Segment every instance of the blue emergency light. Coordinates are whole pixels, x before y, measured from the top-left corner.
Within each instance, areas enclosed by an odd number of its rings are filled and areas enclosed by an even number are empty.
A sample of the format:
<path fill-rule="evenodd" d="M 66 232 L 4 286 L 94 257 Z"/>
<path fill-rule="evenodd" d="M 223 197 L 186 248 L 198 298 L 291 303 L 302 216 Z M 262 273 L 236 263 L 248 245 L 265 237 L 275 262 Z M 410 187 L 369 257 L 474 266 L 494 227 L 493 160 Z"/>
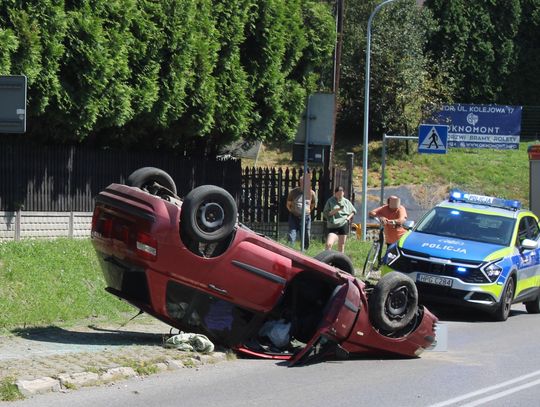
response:
<path fill-rule="evenodd" d="M 506 209 L 515 210 L 521 209 L 522 205 L 520 201 L 514 200 L 510 200 L 482 195 L 472 194 L 467 193 L 458 189 L 454 189 L 450 191 L 449 198 L 449 202 L 460 202 L 483 205 L 502 208 Z"/>

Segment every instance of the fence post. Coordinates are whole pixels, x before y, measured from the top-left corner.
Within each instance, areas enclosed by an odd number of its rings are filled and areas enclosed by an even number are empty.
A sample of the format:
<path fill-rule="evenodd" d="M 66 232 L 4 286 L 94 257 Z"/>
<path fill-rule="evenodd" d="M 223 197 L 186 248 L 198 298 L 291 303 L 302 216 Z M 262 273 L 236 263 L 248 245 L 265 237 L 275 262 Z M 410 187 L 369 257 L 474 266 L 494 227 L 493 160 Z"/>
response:
<path fill-rule="evenodd" d="M 69 238 L 73 238 L 74 232 L 74 215 L 73 211 L 70 211 L 69 222 L 68 230 L 68 234 Z"/>
<path fill-rule="evenodd" d="M 20 240 L 21 219 L 21 211 L 20 207 L 19 207 L 16 212 L 15 232 L 15 239 L 16 241 Z"/>

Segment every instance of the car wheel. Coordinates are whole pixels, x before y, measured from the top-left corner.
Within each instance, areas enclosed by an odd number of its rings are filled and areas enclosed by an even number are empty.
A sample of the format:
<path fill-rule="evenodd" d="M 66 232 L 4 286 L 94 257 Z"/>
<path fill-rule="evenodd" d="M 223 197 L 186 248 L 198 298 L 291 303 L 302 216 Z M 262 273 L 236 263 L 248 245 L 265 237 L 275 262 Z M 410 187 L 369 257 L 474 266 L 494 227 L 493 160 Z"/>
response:
<path fill-rule="evenodd" d="M 514 295 L 515 291 L 515 282 L 513 278 L 510 278 L 504 289 L 500 302 L 497 307 L 495 311 L 493 316 L 496 321 L 503 321 L 507 320 L 509 316 Z"/>
<path fill-rule="evenodd" d="M 524 302 L 527 312 L 532 314 L 536 314 L 540 313 L 540 295 L 538 296 L 537 296 L 535 300 L 530 301 Z"/>
<path fill-rule="evenodd" d="M 143 167 L 131 173 L 126 182 L 128 186 L 137 187 L 147 192 L 155 194 L 155 184 L 156 184 L 167 189 L 175 195 L 177 192 L 176 186 L 171 176 L 162 170 L 154 167 Z"/>
<path fill-rule="evenodd" d="M 382 277 L 374 288 L 369 298 L 369 316 L 371 321 L 375 328 L 389 332 L 394 332 L 405 328 L 413 320 L 418 308 L 418 292 L 415 283 L 410 277 L 398 272 L 390 272 Z"/>
<path fill-rule="evenodd" d="M 354 266 L 352 262 L 348 256 L 342 253 L 331 250 L 326 250 L 313 257 L 316 259 L 324 263 L 337 268 L 349 274 L 354 275 L 355 273 Z"/>
<path fill-rule="evenodd" d="M 181 224 L 182 228 L 189 237 L 194 240 L 201 243 L 212 243 L 221 241 L 231 234 L 236 223 L 237 217 L 237 207 L 234 198 L 225 190 L 219 187 L 211 185 L 205 185 L 193 189 L 185 198 L 182 205 L 181 216 Z"/>

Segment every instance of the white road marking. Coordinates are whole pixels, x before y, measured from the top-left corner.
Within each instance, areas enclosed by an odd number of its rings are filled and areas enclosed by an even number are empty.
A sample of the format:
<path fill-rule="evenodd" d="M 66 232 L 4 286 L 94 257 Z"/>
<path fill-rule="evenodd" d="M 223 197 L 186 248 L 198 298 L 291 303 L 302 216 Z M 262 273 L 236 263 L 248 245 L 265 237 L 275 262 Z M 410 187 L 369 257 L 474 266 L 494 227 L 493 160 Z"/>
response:
<path fill-rule="evenodd" d="M 486 403 L 506 396 L 511 394 L 533 386 L 540 384 L 540 379 L 529 383 L 524 384 L 520 386 L 503 391 L 481 399 L 475 400 L 474 402 L 468 403 L 461 407 L 472 407 L 481 405 Z"/>
<path fill-rule="evenodd" d="M 428 407 L 442 407 L 451 405 L 461 401 L 469 399 L 495 390 L 499 390 L 502 388 L 540 375 L 540 370 L 534 372 L 491 386 L 472 392 L 438 403 L 434 404 Z M 466 405 L 466 406 L 470 407 L 478 405 L 483 403 L 475 404 L 483 400 L 486 402 L 501 397 L 507 394 L 510 394 L 535 385 L 540 384 L 540 379 L 536 380 L 536 381 L 529 383 L 489 396 Z M 494 397 L 498 395 L 501 396 Z"/>

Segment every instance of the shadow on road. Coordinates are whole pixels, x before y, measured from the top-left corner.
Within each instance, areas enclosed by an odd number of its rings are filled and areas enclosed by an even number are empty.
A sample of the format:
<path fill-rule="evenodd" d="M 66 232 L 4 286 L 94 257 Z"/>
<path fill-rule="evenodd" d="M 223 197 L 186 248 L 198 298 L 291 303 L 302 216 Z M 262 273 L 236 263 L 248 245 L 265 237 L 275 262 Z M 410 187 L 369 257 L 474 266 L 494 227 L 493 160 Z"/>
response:
<path fill-rule="evenodd" d="M 447 306 L 441 305 L 427 304 L 427 306 L 431 312 L 435 314 L 439 319 L 441 321 L 470 322 L 496 322 L 490 314 L 479 310 Z M 525 314 L 528 312 L 522 310 L 512 309 L 509 318 Z"/>
<path fill-rule="evenodd" d="M 153 333 L 101 328 L 94 326 L 90 326 L 82 330 L 69 330 L 55 326 L 37 328 L 21 328 L 12 330 L 11 333 L 24 339 L 34 341 L 78 345 L 126 346 L 127 345 L 163 345 L 163 335 L 158 333 Z"/>

